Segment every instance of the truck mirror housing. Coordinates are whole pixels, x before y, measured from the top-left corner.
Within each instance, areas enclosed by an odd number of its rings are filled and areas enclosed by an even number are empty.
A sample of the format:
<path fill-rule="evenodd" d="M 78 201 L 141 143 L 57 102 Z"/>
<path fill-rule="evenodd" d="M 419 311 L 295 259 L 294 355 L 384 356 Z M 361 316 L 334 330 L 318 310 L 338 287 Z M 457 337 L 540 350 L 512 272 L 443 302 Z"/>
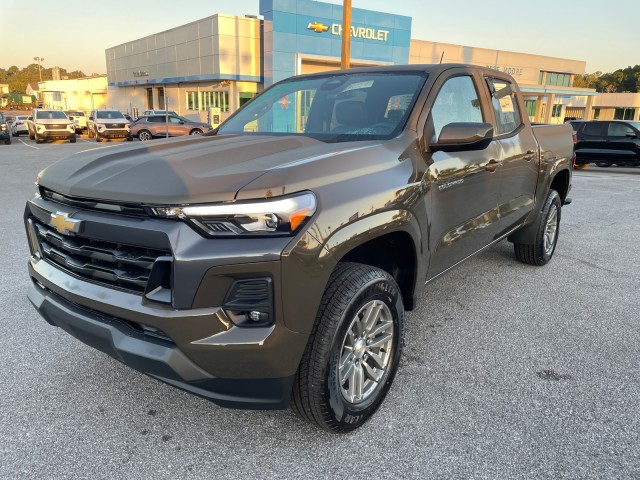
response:
<path fill-rule="evenodd" d="M 482 150 L 488 147 L 493 138 L 493 126 L 487 123 L 464 122 L 466 123 L 452 123 L 445 125 L 442 129 L 437 142 L 429 145 L 430 151 L 451 151 L 474 150 Z"/>

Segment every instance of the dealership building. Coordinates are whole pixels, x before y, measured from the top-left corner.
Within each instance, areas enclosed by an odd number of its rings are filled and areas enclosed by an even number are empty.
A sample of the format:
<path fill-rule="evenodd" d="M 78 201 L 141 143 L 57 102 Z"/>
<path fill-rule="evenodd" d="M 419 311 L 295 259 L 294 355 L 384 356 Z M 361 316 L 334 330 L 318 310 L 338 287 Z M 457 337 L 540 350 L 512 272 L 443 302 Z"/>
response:
<path fill-rule="evenodd" d="M 211 121 L 214 117 L 222 120 L 266 87 L 292 75 L 333 70 L 340 66 L 343 9 L 341 5 L 308 0 L 260 0 L 259 13 L 242 17 L 218 14 L 107 49 L 108 106 L 135 113 L 150 109 L 168 109 L 190 118 Z M 572 87 L 574 76 L 585 74 L 586 63 L 582 61 L 441 43 L 411 38 L 412 17 L 355 8 L 352 12 L 351 41 L 351 66 L 395 65 L 430 63 L 462 63 L 479 65 L 510 73 L 518 82 L 525 96 L 526 108 L 531 119 L 547 123 L 561 123 L 566 118 L 592 118 L 596 90 Z"/>

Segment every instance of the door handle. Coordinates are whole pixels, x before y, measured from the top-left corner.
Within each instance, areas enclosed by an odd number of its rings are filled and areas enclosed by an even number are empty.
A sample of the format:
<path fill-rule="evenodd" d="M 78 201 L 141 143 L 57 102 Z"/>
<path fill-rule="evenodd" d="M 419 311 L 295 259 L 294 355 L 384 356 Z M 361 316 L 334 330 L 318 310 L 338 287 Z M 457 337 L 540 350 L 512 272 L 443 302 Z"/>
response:
<path fill-rule="evenodd" d="M 536 152 L 532 150 L 527 150 L 527 151 L 524 157 L 523 158 L 527 161 L 529 161 L 533 159 L 535 155 L 534 155 Z"/>
<path fill-rule="evenodd" d="M 495 172 L 496 169 L 500 164 L 499 160 L 491 159 L 485 166 L 484 168 L 488 171 L 491 172 Z"/>

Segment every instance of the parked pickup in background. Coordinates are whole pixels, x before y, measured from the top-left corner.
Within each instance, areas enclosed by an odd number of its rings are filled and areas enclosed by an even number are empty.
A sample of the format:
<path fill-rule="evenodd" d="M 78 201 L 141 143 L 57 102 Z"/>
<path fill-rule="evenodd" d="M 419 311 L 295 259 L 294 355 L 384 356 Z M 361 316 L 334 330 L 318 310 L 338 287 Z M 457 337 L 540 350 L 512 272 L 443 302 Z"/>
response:
<path fill-rule="evenodd" d="M 47 321 L 141 372 L 230 408 L 284 408 L 288 405 L 304 419 L 331 432 L 347 432 L 363 424 L 379 407 L 391 385 L 401 359 L 405 311 L 413 309 L 423 287 L 464 260 L 505 238 L 513 243 L 516 260 L 542 266 L 551 260 L 557 245 L 562 206 L 569 203 L 573 154 L 571 125 L 531 127 L 517 83 L 505 73 L 466 65 L 411 65 L 347 70 L 296 77 L 277 83 L 240 109 L 215 131 L 205 135 L 86 151 L 52 165 L 38 175 L 38 193 L 26 206 L 25 221 L 31 251 L 29 299 Z"/>

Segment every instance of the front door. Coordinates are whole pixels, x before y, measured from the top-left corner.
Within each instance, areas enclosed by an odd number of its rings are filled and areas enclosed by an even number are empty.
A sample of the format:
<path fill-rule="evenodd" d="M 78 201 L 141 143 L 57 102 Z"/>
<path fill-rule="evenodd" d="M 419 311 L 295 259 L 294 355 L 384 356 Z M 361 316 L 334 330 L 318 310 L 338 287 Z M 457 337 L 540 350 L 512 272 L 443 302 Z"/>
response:
<path fill-rule="evenodd" d="M 426 198 L 431 215 L 430 244 L 431 257 L 427 279 L 432 278 L 486 246 L 496 235 L 499 223 L 498 200 L 500 173 L 497 167 L 501 154 L 499 144 L 494 140 L 486 149 L 480 150 L 449 152 L 438 151 L 429 156 L 425 180 L 431 193 Z M 449 77 L 442 83 L 432 107 L 428 122 L 432 122 L 433 134 L 432 139 L 424 139 L 427 143 L 436 142 L 443 127 L 449 123 L 466 122 L 488 123 L 491 115 L 483 110 L 478 92 L 477 77 L 461 68 L 460 73 Z"/>

